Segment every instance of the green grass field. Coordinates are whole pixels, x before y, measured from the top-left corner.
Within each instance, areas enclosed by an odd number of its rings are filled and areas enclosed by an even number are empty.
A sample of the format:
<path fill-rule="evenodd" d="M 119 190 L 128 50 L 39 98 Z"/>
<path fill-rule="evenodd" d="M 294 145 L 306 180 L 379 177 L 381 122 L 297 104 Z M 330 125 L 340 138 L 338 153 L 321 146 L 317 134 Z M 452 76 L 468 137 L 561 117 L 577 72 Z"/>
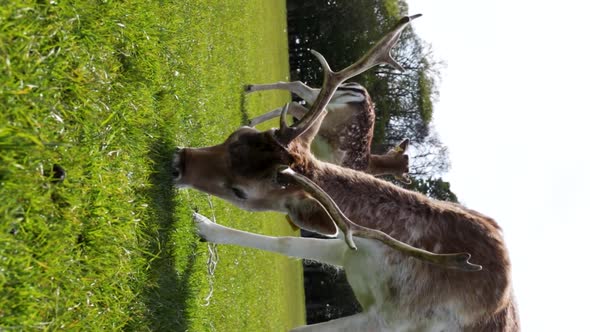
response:
<path fill-rule="evenodd" d="M 173 189 L 169 159 L 175 146 L 205 146 L 219 143 L 248 118 L 281 105 L 289 99 L 289 94 L 269 92 L 248 96 L 242 93 L 243 84 L 269 82 L 288 79 L 285 2 L 273 0 L 71 1 L 0 1 L 0 330 L 258 331 L 281 331 L 305 323 L 302 272 L 299 262 L 263 252 L 228 246 L 218 248 L 220 260 L 213 278 L 207 274 L 208 245 L 197 241 L 190 214 L 193 208 L 210 217 L 214 213 L 219 223 L 255 232 L 269 234 L 295 234 L 279 215 L 246 213 L 215 199 L 210 210 L 206 196 L 193 190 Z M 52 165 L 59 164 L 68 174 L 63 182 L 51 182 Z M 215 289 L 209 305 L 205 303 L 211 281 Z"/>

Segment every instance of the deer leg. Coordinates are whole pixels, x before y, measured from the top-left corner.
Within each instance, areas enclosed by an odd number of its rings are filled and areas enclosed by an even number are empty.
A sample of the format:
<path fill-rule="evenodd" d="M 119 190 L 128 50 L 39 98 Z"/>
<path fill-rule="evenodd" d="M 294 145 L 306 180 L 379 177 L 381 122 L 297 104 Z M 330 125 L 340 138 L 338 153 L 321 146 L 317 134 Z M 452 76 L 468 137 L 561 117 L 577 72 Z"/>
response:
<path fill-rule="evenodd" d="M 250 120 L 249 124 L 250 128 L 255 126 L 266 121 L 279 117 L 283 108 L 281 107 L 261 115 Z M 296 103 L 292 103 L 288 110 L 288 113 L 296 118 L 301 118 L 307 111 L 307 109 L 300 105 Z"/>
<path fill-rule="evenodd" d="M 280 116 L 282 109 L 282 107 L 276 109 L 249 120 L 248 126 L 253 127 L 259 124 L 278 117 Z"/>
<path fill-rule="evenodd" d="M 373 331 L 371 332 L 385 331 L 380 325 L 375 314 L 370 311 L 357 314 L 316 324 L 298 327 L 290 331 L 293 332 L 340 332 Z"/>
<path fill-rule="evenodd" d="M 249 92 L 269 90 L 287 90 L 295 94 L 300 97 L 308 103 L 311 104 L 314 102 L 319 92 L 319 89 L 314 89 L 308 86 L 300 81 L 295 81 L 291 82 L 278 82 L 273 84 L 269 84 L 247 85 L 244 91 Z"/>
<path fill-rule="evenodd" d="M 348 249 L 346 244 L 342 241 L 337 239 L 321 239 L 290 237 L 274 237 L 256 234 L 230 228 L 211 222 L 208 218 L 195 212 L 193 217 L 197 231 L 200 237 L 210 242 L 221 244 L 230 244 L 259 249 L 277 253 L 292 257 L 315 260 L 319 262 L 337 266 L 343 266 L 345 254 Z"/>
<path fill-rule="evenodd" d="M 319 89 L 314 89 L 306 85 L 300 81 L 295 81 L 293 82 L 278 82 L 273 84 L 269 84 L 247 85 L 245 89 L 248 93 L 256 91 L 275 90 L 286 90 L 297 95 L 306 101 L 307 103 L 312 104 L 317 96 Z M 259 116 L 250 120 L 249 126 L 253 127 L 261 123 L 280 116 L 282 108 L 278 108 L 274 110 Z M 297 118 L 302 118 L 306 111 L 302 112 L 300 108 L 289 107 L 289 114 Z"/>

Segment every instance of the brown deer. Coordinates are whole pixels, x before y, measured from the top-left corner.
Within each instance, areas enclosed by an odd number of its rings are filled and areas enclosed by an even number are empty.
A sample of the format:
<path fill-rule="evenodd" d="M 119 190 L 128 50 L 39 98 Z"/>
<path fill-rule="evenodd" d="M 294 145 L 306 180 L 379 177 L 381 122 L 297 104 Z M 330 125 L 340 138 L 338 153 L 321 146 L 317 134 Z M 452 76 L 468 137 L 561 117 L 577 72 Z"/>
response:
<path fill-rule="evenodd" d="M 207 241 L 257 248 L 343 267 L 347 273 L 347 277 L 364 311 L 355 315 L 313 325 L 298 327 L 297 331 L 519 331 L 519 323 L 511 283 L 511 266 L 501 230 L 495 221 L 482 214 L 456 204 L 432 200 L 418 193 L 408 191 L 368 174 L 317 160 L 310 152 L 310 144 L 317 133 L 331 97 L 342 82 L 378 64 L 396 64 L 389 54 L 403 30 L 416 16 L 403 18 L 396 27 L 359 60 L 341 71 L 333 72 L 324 57 L 314 51 L 324 70 L 324 84 L 311 108 L 293 127 L 286 124 L 287 106 L 282 110 L 280 128 L 261 132 L 251 127 L 243 127 L 235 131 L 221 144 L 209 147 L 179 149 L 174 158 L 175 174 L 178 185 L 192 187 L 217 196 L 247 210 L 271 210 L 286 213 L 300 228 L 339 238 L 325 239 L 263 236 L 229 228 L 211 222 L 202 215 L 194 214 L 198 234 Z M 478 265 L 468 263 L 469 254 L 444 254 L 468 250 Z"/>
<path fill-rule="evenodd" d="M 322 122 L 319 130 L 312 142 L 311 150 L 315 157 L 321 160 L 375 175 L 383 175 L 390 174 L 400 181 L 409 182 L 408 171 L 409 158 L 405 153 L 410 141 L 406 139 L 383 155 L 374 154 L 370 153 L 375 117 L 374 105 L 366 89 L 358 83 L 345 83 L 338 87 L 334 95 L 326 107 L 327 113 Z M 313 104 L 319 93 L 320 89 L 314 89 L 299 81 L 292 82 L 279 82 L 272 84 L 247 85 L 245 91 L 249 92 L 280 89 L 289 91 L 299 96 L 309 105 Z M 280 116 L 282 107 L 259 116 L 250 121 L 250 126 L 255 126 L 261 123 Z M 295 103 L 288 108 L 288 112 L 296 118 L 301 118 L 307 112 L 305 108 Z"/>

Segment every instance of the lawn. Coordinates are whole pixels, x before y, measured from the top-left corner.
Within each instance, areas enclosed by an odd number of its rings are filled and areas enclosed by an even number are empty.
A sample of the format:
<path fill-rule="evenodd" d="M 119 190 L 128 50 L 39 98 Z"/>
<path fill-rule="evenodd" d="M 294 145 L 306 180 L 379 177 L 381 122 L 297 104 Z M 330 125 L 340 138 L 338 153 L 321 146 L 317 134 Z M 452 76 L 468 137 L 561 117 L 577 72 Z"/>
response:
<path fill-rule="evenodd" d="M 172 187 L 170 160 L 175 146 L 205 146 L 219 143 L 250 117 L 282 105 L 289 99 L 288 93 L 266 92 L 244 97 L 242 85 L 288 79 L 288 55 L 286 35 L 286 11 L 284 1 L 267 0 L 77 1 L 0 1 L 0 330 L 244 331 L 281 331 L 305 323 L 302 272 L 300 262 L 264 252 L 229 246 L 218 247 L 219 262 L 213 276 L 207 272 L 208 244 L 198 242 L 189 216 L 194 208 L 223 224 L 257 233 L 291 235 L 296 233 L 276 214 L 247 213 L 213 198 L 211 209 L 207 196 L 192 190 L 178 190 Z M 67 172 L 62 182 L 52 170 L 56 164 Z"/>

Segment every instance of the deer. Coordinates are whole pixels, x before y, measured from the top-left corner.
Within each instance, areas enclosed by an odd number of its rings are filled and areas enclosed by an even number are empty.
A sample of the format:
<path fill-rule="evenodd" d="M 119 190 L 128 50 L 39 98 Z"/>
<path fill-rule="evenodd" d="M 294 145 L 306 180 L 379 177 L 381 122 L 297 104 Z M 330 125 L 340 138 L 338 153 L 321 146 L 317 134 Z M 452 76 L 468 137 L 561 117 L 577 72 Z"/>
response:
<path fill-rule="evenodd" d="M 211 222 L 207 217 L 195 212 L 193 217 L 197 234 L 204 240 L 214 243 L 255 248 L 297 258 L 308 259 L 343 268 L 350 284 L 363 309 L 360 313 L 317 324 L 300 326 L 291 331 L 491 331 L 513 332 L 521 330 L 511 280 L 511 263 L 500 226 L 490 217 L 458 204 L 434 200 L 363 172 L 319 160 L 310 151 L 310 145 L 319 130 L 326 113 L 325 109 L 340 84 L 376 65 L 387 64 L 400 67 L 389 55 L 401 33 L 418 15 L 403 17 L 395 27 L 358 60 L 340 71 L 332 71 L 326 59 L 319 52 L 311 51 L 320 63 L 324 73 L 324 80 L 317 97 L 306 113 L 295 124 L 287 125 L 288 103 L 281 111 L 279 127 L 264 131 L 246 126 L 237 129 L 218 145 L 198 148 L 178 148 L 173 157 L 173 175 L 177 186 L 193 188 L 219 197 L 242 209 L 256 211 L 271 210 L 286 214 L 298 227 L 331 237 L 327 239 L 269 236 L 246 232 Z"/>
<path fill-rule="evenodd" d="M 370 153 L 370 149 L 375 121 L 375 112 L 374 105 L 366 88 L 357 83 L 343 83 L 337 89 L 326 108 L 328 112 L 321 123 L 320 129 L 312 142 L 311 151 L 318 159 L 378 176 L 391 174 L 399 181 L 409 184 L 409 156 L 405 154 L 410 140 L 405 139 L 382 155 Z M 300 97 L 309 105 L 313 104 L 319 93 L 320 89 L 314 89 L 300 81 L 280 82 L 270 84 L 258 84 L 245 86 L 245 93 L 277 89 L 286 90 Z M 282 108 L 278 108 L 250 120 L 249 126 L 254 126 L 280 116 Z M 296 118 L 300 118 L 308 111 L 298 103 L 293 103 L 288 109 L 288 113 Z"/>

